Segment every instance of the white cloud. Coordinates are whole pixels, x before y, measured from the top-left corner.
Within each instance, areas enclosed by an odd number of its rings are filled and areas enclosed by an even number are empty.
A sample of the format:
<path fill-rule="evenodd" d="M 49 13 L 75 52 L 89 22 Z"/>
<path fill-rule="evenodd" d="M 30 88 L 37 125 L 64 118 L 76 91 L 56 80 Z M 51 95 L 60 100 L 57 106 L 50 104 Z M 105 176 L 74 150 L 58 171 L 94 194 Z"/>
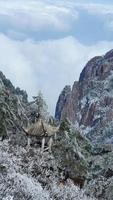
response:
<path fill-rule="evenodd" d="M 0 34 L 0 69 L 12 80 L 15 85 L 27 90 L 30 96 L 31 96 L 37 93 L 40 88 L 46 97 L 49 105 L 49 107 L 52 112 L 60 92 L 65 85 L 66 84 L 73 84 L 74 80 L 78 80 L 80 72 L 88 60 L 94 56 L 103 54 L 107 51 L 113 48 L 113 42 L 109 42 L 105 41 L 96 43 L 96 44 L 91 46 L 83 45 L 73 37 L 69 36 L 71 30 L 75 31 L 76 27 L 76 23 L 79 18 L 82 11 L 83 10 L 87 11 L 90 15 L 98 16 L 103 20 L 106 27 L 112 30 L 112 26 L 113 6 L 111 5 L 81 3 L 81 5 L 78 0 L 63 1 L 59 0 L 53 2 L 52 0 L 6 0 L 4 4 L 4 0 L 0 0 L 0 32 L 5 34 Z M 56 34 L 59 32 L 67 32 L 68 37 L 63 38 L 55 40 L 46 40 L 45 37 L 47 32 L 55 32 Z M 38 42 L 34 41 L 34 33 L 37 35 L 41 30 L 44 35 L 42 38 L 43 40 Z M 22 41 L 20 40 L 25 39 Z"/>
<path fill-rule="evenodd" d="M 69 0 L 71 1 L 65 0 L 59 0 L 55 1 L 49 0 L 7 0 L 4 4 L 4 0 L 0 0 L 0 32 L 14 39 L 24 40 L 27 38 L 35 38 L 36 40 L 48 38 L 52 38 L 51 37 L 52 34 L 54 39 L 57 34 L 57 36 L 62 37 L 63 32 L 67 37 L 71 32 L 76 35 L 77 25 L 79 21 L 79 19 L 83 17 L 82 15 L 82 11 L 86 11 L 88 15 L 85 19 L 81 19 L 83 20 L 87 20 L 91 17 L 89 16 L 92 15 L 96 16 L 96 20 L 97 20 L 97 16 L 102 21 L 103 25 L 108 31 L 112 31 L 113 11 L 113 5 L 107 4 L 106 2 L 106 5 L 97 3 L 85 3 L 88 1 L 84 1 L 84 3 L 80 3 L 80 1 L 76 0 Z M 84 23 L 80 21 L 80 24 L 81 22 L 84 27 Z"/>
<path fill-rule="evenodd" d="M 103 54 L 107 51 L 113 48 L 113 42 L 101 42 L 92 46 L 85 46 L 78 42 L 75 38 L 71 37 L 63 38 L 65 39 L 42 41 L 37 43 L 31 40 L 27 40 L 23 42 L 19 41 L 14 41 L 10 39 L 3 35 L 0 35 L 0 68 L 13 82 L 15 84 L 26 90 L 31 96 L 37 93 L 39 89 L 43 89 L 42 90 L 45 96 L 49 105 L 49 109 L 53 112 L 53 110 L 59 94 L 63 87 L 67 84 L 73 84 L 74 80 L 77 80 L 82 69 L 88 60 L 94 56 Z"/>
<path fill-rule="evenodd" d="M 64 6 L 60 6 L 56 4 L 49 3 L 45 1 L 36 0 L 32 1 L 27 0 L 29 1 L 22 0 L 24 1 L 13 1 L 15 0 L 6 1 L 6 3 L 5 4 L 3 0 L 0 1 L 0 23 L 3 27 L 7 29 L 7 32 L 12 30 L 16 32 L 21 31 L 25 32 L 26 33 L 30 31 L 36 32 L 44 30 L 49 29 L 52 31 L 59 31 L 63 32 L 68 31 L 71 29 L 73 21 L 75 21 L 79 18 L 78 13 L 75 9 L 74 11 L 70 10 L 70 8 Z"/>
<path fill-rule="evenodd" d="M 113 31 L 113 4 L 105 3 L 107 4 L 91 3 L 75 3 L 76 10 L 77 8 L 79 9 L 86 10 L 88 14 L 96 16 L 96 19 L 98 16 L 98 19 L 102 19 L 100 20 L 104 22 L 103 23 L 104 27 L 109 31 L 107 32 L 112 31 Z M 74 7 L 74 4 L 73 5 Z"/>
<path fill-rule="evenodd" d="M 102 15 L 109 15 L 113 14 L 113 3 L 112 5 L 108 3 L 109 4 L 105 4 L 93 3 L 80 3 L 82 4 L 77 3 L 76 5 L 75 3 L 76 7 L 81 8 L 86 10 L 91 14 L 104 16 Z"/>
<path fill-rule="evenodd" d="M 32 93 L 32 89 L 31 88 L 32 82 L 31 77 L 33 77 L 33 72 L 31 67 L 30 64 L 29 59 L 28 61 L 27 57 L 23 56 L 21 52 L 18 47 L 17 43 L 15 41 L 11 40 L 3 35 L 0 35 L 0 70 L 2 70 L 6 75 L 10 77 L 13 82 L 16 86 L 21 85 L 19 86 L 28 89 L 29 87 L 29 92 Z"/>

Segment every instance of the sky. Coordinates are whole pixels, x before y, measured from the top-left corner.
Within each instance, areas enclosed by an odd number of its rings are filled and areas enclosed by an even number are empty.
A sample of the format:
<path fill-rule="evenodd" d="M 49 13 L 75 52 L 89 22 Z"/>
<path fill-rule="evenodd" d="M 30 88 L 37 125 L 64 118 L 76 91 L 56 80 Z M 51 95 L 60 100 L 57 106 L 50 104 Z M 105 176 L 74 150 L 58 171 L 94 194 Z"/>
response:
<path fill-rule="evenodd" d="M 50 111 L 53 115 L 58 97 L 65 85 L 73 85 L 74 81 L 79 79 L 80 73 L 90 58 L 99 55 L 103 55 L 109 50 L 113 49 L 113 0 L 46 0 L 0 0 L 0 70 L 11 80 L 13 84 L 27 91 L 30 100 L 32 96 L 37 95 L 39 90 L 41 90 L 47 102 Z"/>

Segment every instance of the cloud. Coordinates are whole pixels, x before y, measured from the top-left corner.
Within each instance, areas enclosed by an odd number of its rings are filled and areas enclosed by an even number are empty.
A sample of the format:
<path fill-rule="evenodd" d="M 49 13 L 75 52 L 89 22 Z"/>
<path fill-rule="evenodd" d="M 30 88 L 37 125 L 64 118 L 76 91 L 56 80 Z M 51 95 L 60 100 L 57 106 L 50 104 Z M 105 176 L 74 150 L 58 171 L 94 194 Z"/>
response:
<path fill-rule="evenodd" d="M 41 89 L 48 102 L 49 108 L 52 113 L 54 112 L 55 104 L 57 100 L 59 94 L 62 89 L 67 83 L 72 85 L 75 80 L 78 80 L 80 72 L 85 65 L 88 60 L 94 56 L 103 54 L 107 51 L 113 48 L 113 42 L 101 42 L 92 46 L 86 46 L 82 44 L 72 37 L 67 37 L 62 39 L 56 40 L 52 40 L 36 42 L 32 40 L 27 40 L 23 42 L 21 41 L 15 41 L 7 37 L 2 34 L 0 37 L 0 69 L 6 74 L 8 78 L 10 78 L 15 85 L 27 90 L 30 97 L 37 94 L 40 88 Z"/>
<path fill-rule="evenodd" d="M 33 72 L 31 67 L 30 64 L 29 60 L 24 56 L 22 54 L 19 48 L 18 47 L 18 43 L 10 39 L 3 35 L 0 35 L 0 70 L 2 70 L 7 76 L 7 77 L 11 78 L 11 79 L 16 86 L 18 86 L 18 85 L 23 88 L 28 89 L 29 87 L 29 93 L 33 93 L 32 92 L 31 86 L 32 84 L 33 86 L 31 76 L 33 79 Z"/>
<path fill-rule="evenodd" d="M 75 10 L 72 11 L 70 8 L 63 6 L 51 3 L 49 3 L 45 1 L 39 1 L 33 0 L 35 1 L 29 1 L 29 0 L 26 2 L 25 0 L 21 1 L 22 0 L 18 1 L 11 0 L 6 2 L 5 4 L 3 0 L 1 0 L 0 5 L 0 29 L 5 33 L 10 36 L 15 37 L 15 33 L 18 38 L 22 32 L 21 38 L 23 35 L 23 39 L 26 35 L 27 38 L 30 35 L 38 33 L 44 31 L 55 32 L 53 31 L 62 32 L 68 32 L 72 27 L 73 22 L 77 20 L 79 16 L 77 11 Z"/>
<path fill-rule="evenodd" d="M 67 84 L 71 84 L 72 85 L 75 80 L 78 80 L 80 73 L 88 60 L 94 56 L 103 54 L 107 51 L 113 48 L 113 42 L 108 42 L 109 37 L 104 41 L 96 41 L 93 45 L 83 44 L 81 40 L 90 36 L 90 31 L 92 36 L 91 41 L 96 37 L 97 28 L 101 25 L 97 23 L 101 19 L 102 23 L 102 27 L 105 26 L 107 31 L 112 30 L 113 12 L 113 6 L 111 5 L 97 4 L 87 3 L 87 1 L 69 0 L 65 1 L 61 0 L 56 1 L 50 0 L 6 0 L 5 3 L 1 0 L 0 4 L 0 69 L 12 80 L 13 84 L 27 90 L 30 97 L 33 95 L 37 94 L 39 89 L 43 91 L 48 103 L 50 111 L 53 113 L 58 96 L 63 87 Z M 79 29 L 78 33 L 80 41 L 78 41 L 76 36 L 77 30 Z M 104 34 L 102 29 L 99 36 L 97 37 L 102 37 Z M 94 21 L 91 16 L 95 17 L 95 24 Z"/>
<path fill-rule="evenodd" d="M 90 14 L 99 15 L 100 16 L 101 14 L 101 16 L 105 15 L 109 15 L 113 14 L 113 4 L 108 4 L 110 3 L 106 4 L 102 3 L 104 4 L 100 3 L 102 4 L 99 3 L 80 3 L 82 4 L 77 3 L 76 5 L 75 3 L 76 7 L 87 10 Z"/>
<path fill-rule="evenodd" d="M 92 36 L 92 42 L 94 39 L 94 42 L 100 40 L 100 35 L 102 35 L 102 39 L 106 40 L 107 32 L 111 32 L 110 39 L 113 39 L 112 32 L 113 10 L 113 4 L 106 3 L 106 5 L 97 3 L 88 3 L 88 1 L 69 0 L 59 0 L 55 1 L 49 0 L 15 0 L 17 1 L 11 0 L 7 0 L 5 4 L 3 0 L 0 0 L 0 32 L 13 39 L 18 40 L 25 40 L 31 38 L 36 41 L 51 39 L 57 39 L 69 36 L 70 35 L 74 36 L 83 42 L 87 42 L 84 35 L 88 33 L 88 28 L 92 28 L 92 23 L 95 31 L 99 33 Z M 100 31 L 96 30 L 100 26 Z M 90 34 L 86 37 L 90 37 Z M 88 27 L 87 26 L 88 23 Z M 81 36 L 81 40 L 80 39 Z"/>
<path fill-rule="evenodd" d="M 89 15 L 94 15 L 97 19 L 97 16 L 99 20 L 100 18 L 103 23 L 103 26 L 109 31 L 107 32 L 112 31 L 113 31 L 113 4 L 107 3 L 106 4 L 102 3 L 101 4 L 99 3 L 78 3 L 74 4 L 76 5 L 76 10 L 77 8 L 80 9 L 87 11 L 88 14 L 89 12 Z"/>
<path fill-rule="evenodd" d="M 108 20 L 106 24 L 107 29 L 112 32 L 113 32 L 113 18 L 112 20 Z"/>

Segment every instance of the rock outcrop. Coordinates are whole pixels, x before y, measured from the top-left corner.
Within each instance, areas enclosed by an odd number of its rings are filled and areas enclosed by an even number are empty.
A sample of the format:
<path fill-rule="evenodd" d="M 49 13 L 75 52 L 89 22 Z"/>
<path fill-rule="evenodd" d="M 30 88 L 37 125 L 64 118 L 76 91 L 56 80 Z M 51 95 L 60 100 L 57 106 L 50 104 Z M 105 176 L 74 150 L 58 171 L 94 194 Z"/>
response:
<path fill-rule="evenodd" d="M 73 87 L 70 93 L 66 99 L 64 105 L 62 105 L 62 101 L 58 101 L 56 108 L 56 113 L 60 110 L 59 120 L 61 120 L 65 118 L 66 117 L 73 123 L 77 125 L 90 140 L 97 143 L 113 143 L 113 50 L 109 52 L 104 56 L 95 57 L 89 61 L 85 67 L 80 75 L 79 81 L 74 83 Z M 62 109 L 59 108 L 62 107 Z"/>
<path fill-rule="evenodd" d="M 28 101 L 27 100 L 27 95 L 25 91 L 18 89 L 20 88 L 15 89 L 15 88 L 9 80 L 4 76 L 2 72 L 0 72 L 0 137 L 3 139 L 11 137 L 16 137 L 18 142 L 19 142 L 19 137 L 22 142 L 24 140 L 21 140 L 21 136 L 22 134 L 18 134 L 21 132 L 22 133 L 23 131 L 23 136 L 24 135 L 25 135 L 24 131 L 22 129 L 22 127 L 26 125 L 28 120 L 26 114 L 26 109 Z"/>
<path fill-rule="evenodd" d="M 70 96 L 71 92 L 71 87 L 69 86 L 65 86 L 65 87 L 61 93 L 58 100 L 56 108 L 55 117 L 57 121 L 58 119 L 58 122 L 61 118 L 62 111 L 68 100 Z"/>

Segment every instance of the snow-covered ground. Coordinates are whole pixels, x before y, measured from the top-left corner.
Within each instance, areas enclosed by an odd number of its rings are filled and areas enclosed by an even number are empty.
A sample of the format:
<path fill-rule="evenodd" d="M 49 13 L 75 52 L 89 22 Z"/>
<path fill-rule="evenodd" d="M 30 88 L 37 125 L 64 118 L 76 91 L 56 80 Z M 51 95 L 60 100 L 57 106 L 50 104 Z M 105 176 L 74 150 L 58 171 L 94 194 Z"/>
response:
<path fill-rule="evenodd" d="M 65 185 L 61 184 L 59 180 L 59 176 L 57 166 L 54 159 L 52 155 L 47 152 L 43 153 L 40 152 L 40 149 L 35 149 L 27 147 L 25 148 L 20 147 L 16 146 L 11 146 L 8 141 L 2 141 L 4 142 L 0 142 L 0 200 L 92 200 L 84 195 L 84 191 L 79 189 L 79 187 L 75 186 L 70 179 L 69 179 Z"/>

